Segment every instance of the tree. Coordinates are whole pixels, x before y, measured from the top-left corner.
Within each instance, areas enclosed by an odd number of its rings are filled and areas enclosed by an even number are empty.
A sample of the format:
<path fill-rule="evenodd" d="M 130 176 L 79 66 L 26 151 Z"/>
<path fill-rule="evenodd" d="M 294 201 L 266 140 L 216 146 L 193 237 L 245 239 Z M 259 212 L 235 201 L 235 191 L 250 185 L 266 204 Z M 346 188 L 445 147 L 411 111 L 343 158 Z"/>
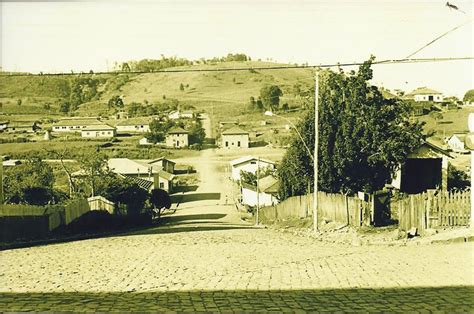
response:
<path fill-rule="evenodd" d="M 468 90 L 465 94 L 463 98 L 463 101 L 466 102 L 474 102 L 474 89 L 470 89 L 472 90 Z"/>
<path fill-rule="evenodd" d="M 468 176 L 467 173 L 455 168 L 455 167 L 450 164 L 448 164 L 448 190 L 463 190 L 467 189 L 470 185 L 470 181 Z"/>
<path fill-rule="evenodd" d="M 118 108 L 122 108 L 124 107 L 124 103 L 121 97 L 116 95 L 110 98 L 107 105 L 108 105 L 108 109 L 114 108 L 114 107 Z"/>
<path fill-rule="evenodd" d="M 189 143 L 190 145 L 195 144 L 202 145 L 206 136 L 205 131 L 200 120 L 197 119 L 187 127 L 187 129 L 189 133 Z"/>
<path fill-rule="evenodd" d="M 20 106 L 22 105 L 22 99 L 17 99 L 17 105 Z"/>
<path fill-rule="evenodd" d="M 162 142 L 166 137 L 167 132 L 176 124 L 171 120 L 167 120 L 163 121 L 156 119 L 149 124 L 150 130 L 145 136 L 146 138 L 154 143 Z"/>
<path fill-rule="evenodd" d="M 49 165 L 38 158 L 33 158 L 22 164 L 11 168 L 5 171 L 4 186 L 5 198 L 6 202 L 13 203 L 25 203 L 33 205 L 44 205 L 51 201 L 53 196 L 53 190 L 54 176 L 52 168 Z"/>
<path fill-rule="evenodd" d="M 377 88 L 367 83 L 372 77 L 371 65 L 373 58 L 360 66 L 358 73 L 352 72 L 348 74 L 341 72 L 324 71 L 320 73 L 319 129 L 319 173 L 318 188 L 323 191 L 332 192 L 354 193 L 358 191 L 372 192 L 383 187 L 406 158 L 408 153 L 423 143 L 422 124 L 417 122 L 410 122 L 410 109 L 405 102 L 394 99 L 385 99 Z M 285 198 L 295 195 L 301 195 L 307 192 L 308 186 L 313 187 L 314 182 L 312 157 L 302 144 L 300 138 L 294 136 L 278 171 L 280 182 L 280 197 Z M 314 151 L 314 109 L 308 111 L 297 127 L 310 151 Z"/>
<path fill-rule="evenodd" d="M 279 86 L 275 85 L 268 85 L 263 87 L 260 91 L 260 96 L 262 101 L 265 108 L 265 109 L 272 110 L 272 111 L 277 110 L 279 106 L 280 98 L 283 94 Z"/>
<path fill-rule="evenodd" d="M 165 190 L 159 189 L 153 189 L 150 194 L 149 199 L 153 206 L 156 213 L 157 213 L 158 217 L 160 217 L 162 209 L 167 208 L 165 209 L 170 209 L 171 207 L 171 199 L 169 195 Z"/>
<path fill-rule="evenodd" d="M 70 103 L 68 102 L 64 102 L 62 103 L 61 103 L 59 108 L 59 112 L 64 113 L 69 113 L 70 109 Z"/>
<path fill-rule="evenodd" d="M 179 89 L 182 91 L 184 91 L 184 86 L 181 82 Z"/>
<path fill-rule="evenodd" d="M 252 111 L 256 110 L 257 106 L 255 99 L 252 95 L 249 100 L 248 108 L 251 112 Z"/>
<path fill-rule="evenodd" d="M 79 159 L 80 167 L 83 172 L 85 176 L 85 181 L 89 186 L 91 190 L 91 196 L 96 196 L 96 187 L 99 183 L 102 180 L 110 174 L 104 155 L 98 151 L 85 153 Z"/>
<path fill-rule="evenodd" d="M 259 96 L 256 102 L 256 108 L 260 111 L 262 111 L 264 109 L 264 105 L 261 98 Z"/>

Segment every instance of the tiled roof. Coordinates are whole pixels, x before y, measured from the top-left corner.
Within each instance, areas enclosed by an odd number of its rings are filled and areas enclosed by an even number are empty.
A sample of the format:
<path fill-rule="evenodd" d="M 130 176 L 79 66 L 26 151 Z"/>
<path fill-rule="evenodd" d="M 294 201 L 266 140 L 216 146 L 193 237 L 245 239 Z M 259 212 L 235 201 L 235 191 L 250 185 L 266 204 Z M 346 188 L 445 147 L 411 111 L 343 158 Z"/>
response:
<path fill-rule="evenodd" d="M 88 119 L 65 119 L 61 120 L 56 123 L 53 124 L 53 126 L 80 126 L 99 125 L 104 123 L 102 122 L 96 118 L 90 118 Z"/>
<path fill-rule="evenodd" d="M 105 124 L 100 124 L 98 125 L 89 125 L 82 129 L 80 130 L 83 131 L 88 131 L 105 130 L 115 130 L 115 128 L 109 125 Z"/>
<path fill-rule="evenodd" d="M 236 166 L 241 164 L 244 163 L 255 160 L 256 161 L 257 161 L 257 157 L 251 156 L 244 156 L 230 161 L 230 163 L 232 166 Z M 259 158 L 260 162 L 268 163 L 270 164 L 274 164 L 276 163 L 272 161 L 267 159 Z"/>
<path fill-rule="evenodd" d="M 224 135 L 235 135 L 244 134 L 248 135 L 250 133 L 238 127 L 233 127 L 221 133 Z"/>
<path fill-rule="evenodd" d="M 185 134 L 189 133 L 189 132 L 180 127 L 175 127 L 171 128 L 167 133 L 170 134 Z"/>
<path fill-rule="evenodd" d="M 147 125 L 150 123 L 152 119 L 149 117 L 133 117 L 135 118 L 130 118 L 123 121 L 121 121 L 116 125 L 119 126 L 140 125 Z"/>
<path fill-rule="evenodd" d="M 420 87 L 409 93 L 405 96 L 423 95 L 441 94 L 443 94 L 442 93 L 432 89 L 425 87 Z"/>

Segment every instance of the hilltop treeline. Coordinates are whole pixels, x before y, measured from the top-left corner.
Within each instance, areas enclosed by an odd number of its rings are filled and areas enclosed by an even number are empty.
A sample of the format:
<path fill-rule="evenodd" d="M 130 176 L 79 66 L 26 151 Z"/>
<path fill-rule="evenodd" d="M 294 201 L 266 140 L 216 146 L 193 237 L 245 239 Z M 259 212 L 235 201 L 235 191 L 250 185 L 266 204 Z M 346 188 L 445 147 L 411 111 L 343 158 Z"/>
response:
<path fill-rule="evenodd" d="M 125 72 L 151 72 L 156 71 L 167 68 L 174 67 L 197 64 L 203 64 L 224 62 L 239 61 L 249 61 L 252 59 L 245 54 L 239 53 L 234 54 L 230 53 L 226 56 L 222 57 L 216 57 L 209 59 L 202 58 L 198 60 L 189 60 L 184 58 L 170 57 L 166 57 L 162 55 L 160 59 L 144 59 L 137 61 L 133 60 L 121 63 L 122 64 L 116 63 L 115 66 L 115 70 Z"/>

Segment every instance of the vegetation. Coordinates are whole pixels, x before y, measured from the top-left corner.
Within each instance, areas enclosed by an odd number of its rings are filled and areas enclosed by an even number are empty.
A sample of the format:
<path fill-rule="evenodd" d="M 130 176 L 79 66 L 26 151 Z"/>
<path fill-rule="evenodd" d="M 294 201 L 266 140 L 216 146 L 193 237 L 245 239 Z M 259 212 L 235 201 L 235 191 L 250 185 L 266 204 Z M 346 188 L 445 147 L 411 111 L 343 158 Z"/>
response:
<path fill-rule="evenodd" d="M 470 181 L 468 175 L 464 172 L 457 169 L 449 163 L 448 172 L 448 190 L 452 191 L 453 190 L 466 190 L 470 185 Z"/>
<path fill-rule="evenodd" d="M 60 201 L 64 198 L 63 194 L 53 190 L 54 178 L 53 170 L 49 165 L 38 158 L 32 158 L 24 163 L 9 169 L 5 169 L 4 190 L 5 199 L 6 203 L 40 205 L 45 205 L 49 203 L 56 203 Z"/>
<path fill-rule="evenodd" d="M 271 111 L 279 110 L 280 98 L 283 94 L 283 93 L 279 86 L 275 85 L 267 85 L 269 86 L 264 86 L 260 91 L 260 97 L 263 103 L 264 108 Z"/>
<path fill-rule="evenodd" d="M 474 102 L 474 89 L 470 89 L 472 90 L 467 91 L 464 96 L 463 99 L 464 102 Z"/>
<path fill-rule="evenodd" d="M 388 182 L 400 163 L 404 161 L 408 153 L 421 144 L 424 139 L 422 132 L 422 123 L 410 122 L 410 108 L 403 102 L 393 99 L 385 99 L 379 90 L 368 82 L 372 77 L 371 65 L 373 58 L 360 66 L 358 73 L 353 72 L 349 73 L 327 71 L 321 72 L 319 96 L 319 164 L 319 189 L 328 192 L 353 193 L 359 191 L 371 192 L 380 189 Z M 279 169 L 281 198 L 305 194 L 314 183 L 312 157 L 299 138 L 295 135 Z M 314 151 L 314 110 L 309 110 L 297 127 L 310 151 Z"/>

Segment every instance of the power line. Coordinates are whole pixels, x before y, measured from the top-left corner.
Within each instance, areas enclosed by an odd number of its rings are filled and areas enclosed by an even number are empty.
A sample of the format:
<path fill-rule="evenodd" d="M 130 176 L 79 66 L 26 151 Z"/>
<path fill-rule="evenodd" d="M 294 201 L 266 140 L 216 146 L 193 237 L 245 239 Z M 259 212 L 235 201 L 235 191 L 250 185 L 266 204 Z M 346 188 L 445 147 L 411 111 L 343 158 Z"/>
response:
<path fill-rule="evenodd" d="M 416 54 L 422 50 L 426 48 L 432 44 L 450 33 L 467 24 L 471 22 L 472 22 L 473 18 L 472 18 L 468 20 L 451 29 L 448 31 L 437 37 L 412 53 L 407 56 L 406 58 L 409 58 Z"/>
<path fill-rule="evenodd" d="M 70 76 L 93 75 L 109 75 L 132 74 L 142 74 L 165 73 L 184 73 L 207 72 L 226 72 L 241 71 L 264 70 L 276 70 L 299 69 L 312 69 L 323 68 L 342 67 L 359 66 L 364 64 L 364 62 L 355 62 L 351 63 L 338 63 L 314 65 L 294 65 L 282 66 L 260 67 L 225 68 L 193 69 L 165 69 L 153 71 L 130 71 L 124 72 L 120 71 L 112 72 L 94 72 L 89 73 L 85 72 L 75 73 L 47 73 L 33 74 L 27 73 L 21 74 L 17 73 L 9 74 L 0 74 L 0 77 L 40 76 Z M 433 58 L 414 58 L 392 59 L 388 59 L 380 61 L 373 61 L 371 65 L 398 64 L 425 63 L 473 60 L 474 57 L 470 56 L 468 57 L 455 57 Z"/>

